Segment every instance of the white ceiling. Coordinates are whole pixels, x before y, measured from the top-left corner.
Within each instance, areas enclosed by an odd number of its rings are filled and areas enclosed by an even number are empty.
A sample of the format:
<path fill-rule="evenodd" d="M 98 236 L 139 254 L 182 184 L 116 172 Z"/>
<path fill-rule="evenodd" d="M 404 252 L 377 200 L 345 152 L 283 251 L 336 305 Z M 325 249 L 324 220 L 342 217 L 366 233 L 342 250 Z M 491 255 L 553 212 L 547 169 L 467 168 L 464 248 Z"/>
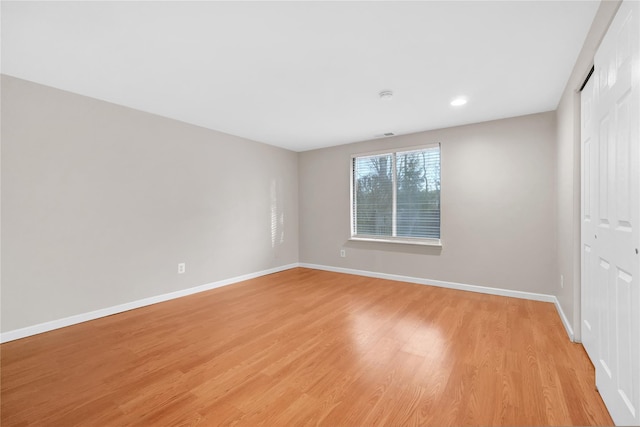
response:
<path fill-rule="evenodd" d="M 555 109 L 598 7 L 598 1 L 460 2 L 25 2 L 2 2 L 2 73 L 247 138 L 298 151 L 370 139 L 387 131 L 402 134 L 551 110 Z M 460 94 L 470 99 L 464 107 L 450 107 L 449 102 Z M 382 90 L 394 90 L 393 100 L 381 100 L 377 95 Z"/>

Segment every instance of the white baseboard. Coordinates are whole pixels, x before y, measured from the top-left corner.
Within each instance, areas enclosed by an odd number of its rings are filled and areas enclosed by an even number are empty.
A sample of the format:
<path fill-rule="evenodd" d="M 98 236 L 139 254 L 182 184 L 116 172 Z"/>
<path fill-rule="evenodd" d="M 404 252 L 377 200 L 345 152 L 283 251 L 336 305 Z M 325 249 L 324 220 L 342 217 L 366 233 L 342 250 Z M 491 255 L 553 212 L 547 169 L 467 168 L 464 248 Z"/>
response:
<path fill-rule="evenodd" d="M 532 300 L 553 303 L 556 308 L 567 333 L 571 341 L 574 341 L 574 335 L 573 330 L 557 298 L 553 295 L 528 292 L 489 287 L 436 280 L 427 279 L 391 274 L 337 267 L 305 263 L 299 263 L 300 267 L 322 270 L 341 273 L 406 282 L 473 292 Z"/>
<path fill-rule="evenodd" d="M 328 266 L 312 264 L 301 263 L 300 267 L 350 274 L 413 283 L 473 292 L 503 296 L 554 303 L 556 300 L 555 296 L 551 295 L 512 290 L 451 282 L 419 278 L 414 277 L 352 269 Z"/>
<path fill-rule="evenodd" d="M 572 326 L 571 325 L 566 316 L 558 299 L 554 296 L 554 304 L 563 324 L 567 333 L 569 337 L 572 342 L 576 342 L 575 337 Z"/>
<path fill-rule="evenodd" d="M 49 331 L 119 313 L 146 306 L 213 289 L 270 274 L 294 268 L 300 265 L 295 263 L 218 281 L 186 289 L 142 299 L 85 313 L 83 313 L 6 332 L 0 334 L 0 343 L 3 343 Z"/>

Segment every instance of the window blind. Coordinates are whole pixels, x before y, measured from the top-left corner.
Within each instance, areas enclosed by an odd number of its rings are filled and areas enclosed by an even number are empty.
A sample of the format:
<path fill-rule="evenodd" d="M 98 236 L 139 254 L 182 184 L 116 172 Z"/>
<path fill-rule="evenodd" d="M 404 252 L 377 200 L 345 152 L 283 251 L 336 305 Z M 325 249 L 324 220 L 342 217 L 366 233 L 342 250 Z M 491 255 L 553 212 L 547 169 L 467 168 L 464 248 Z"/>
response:
<path fill-rule="evenodd" d="M 440 239 L 440 146 L 438 144 L 422 148 L 370 155 L 352 156 L 352 236 L 359 237 Z"/>

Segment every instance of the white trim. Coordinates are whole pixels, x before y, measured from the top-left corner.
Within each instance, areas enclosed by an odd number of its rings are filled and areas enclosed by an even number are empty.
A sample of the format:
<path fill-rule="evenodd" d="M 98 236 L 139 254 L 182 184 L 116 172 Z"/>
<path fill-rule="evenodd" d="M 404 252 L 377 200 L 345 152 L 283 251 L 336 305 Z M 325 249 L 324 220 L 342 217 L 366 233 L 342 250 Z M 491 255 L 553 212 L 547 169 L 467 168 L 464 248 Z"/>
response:
<path fill-rule="evenodd" d="M 434 142 L 436 143 L 431 143 L 420 145 L 404 147 L 396 148 L 389 148 L 380 150 L 365 152 L 360 153 L 360 152 L 351 154 L 351 159 L 362 157 L 373 157 L 386 154 L 390 154 L 411 152 L 424 150 L 437 147 L 440 148 L 441 142 Z"/>
<path fill-rule="evenodd" d="M 380 243 L 384 243 L 403 244 L 425 246 L 442 247 L 442 243 L 441 239 L 423 239 L 411 238 L 393 237 L 387 236 L 379 238 L 375 237 L 364 237 L 361 235 L 357 236 L 353 236 L 348 239 L 350 241 L 358 241 Z"/>
<path fill-rule="evenodd" d="M 362 276 L 413 283 L 473 292 L 525 299 L 539 301 L 555 303 L 557 301 L 555 296 L 551 295 L 512 290 L 451 282 L 419 278 L 399 275 L 336 267 L 312 264 L 304 263 L 300 263 L 300 267 L 315 269 Z"/>
<path fill-rule="evenodd" d="M 248 280 L 262 276 L 298 267 L 299 263 L 294 263 L 257 272 L 218 281 L 190 288 L 159 295 L 146 298 L 139 300 L 75 315 L 14 330 L 0 333 L 0 343 L 3 343 L 49 331 L 119 313 L 146 306 L 170 300 L 197 293 L 221 287 Z"/>
<path fill-rule="evenodd" d="M 566 316 L 558 299 L 554 295 L 554 304 L 562 322 L 569 337 L 572 342 L 580 342 L 576 341 L 573 329 L 571 324 Z"/>

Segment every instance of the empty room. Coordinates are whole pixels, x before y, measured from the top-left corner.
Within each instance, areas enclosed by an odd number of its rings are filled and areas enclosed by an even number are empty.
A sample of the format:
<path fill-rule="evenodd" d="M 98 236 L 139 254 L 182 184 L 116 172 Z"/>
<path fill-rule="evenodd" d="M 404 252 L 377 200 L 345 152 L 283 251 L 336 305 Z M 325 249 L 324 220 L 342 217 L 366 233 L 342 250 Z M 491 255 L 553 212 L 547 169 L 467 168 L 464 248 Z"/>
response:
<path fill-rule="evenodd" d="M 1 1 L 0 422 L 1 426 L 489 426 L 640 425 L 640 2 L 633 0 L 550 1 Z"/>

